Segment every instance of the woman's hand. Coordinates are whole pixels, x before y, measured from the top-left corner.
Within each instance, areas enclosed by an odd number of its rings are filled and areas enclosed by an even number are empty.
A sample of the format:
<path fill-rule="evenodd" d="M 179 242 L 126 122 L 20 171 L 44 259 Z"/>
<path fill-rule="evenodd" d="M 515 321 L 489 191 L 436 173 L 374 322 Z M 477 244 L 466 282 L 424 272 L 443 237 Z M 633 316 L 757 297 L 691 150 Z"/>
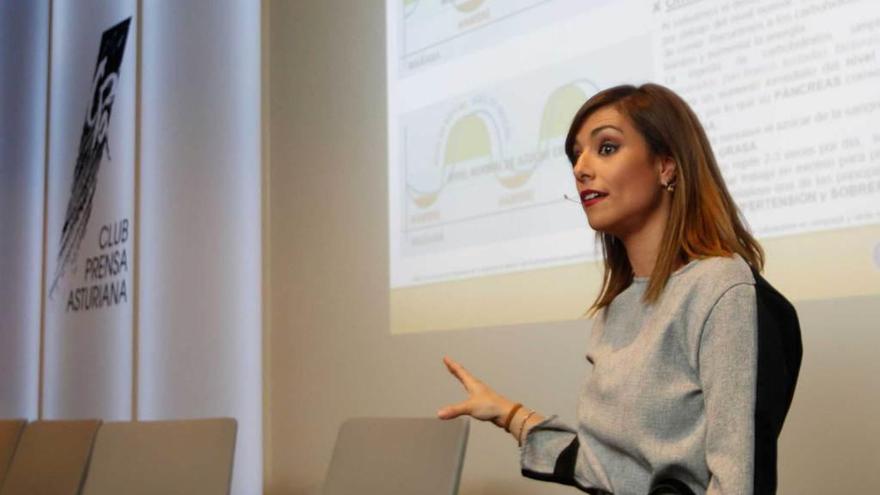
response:
<path fill-rule="evenodd" d="M 474 377 L 460 365 L 448 357 L 444 357 L 443 362 L 451 373 L 461 382 L 468 394 L 468 398 L 464 401 L 456 404 L 446 406 L 440 409 L 437 414 L 440 419 L 451 419 L 463 415 L 468 415 L 478 420 L 491 421 L 499 427 L 503 427 L 503 423 L 512 408 L 514 403 L 495 392 L 485 384 Z"/>

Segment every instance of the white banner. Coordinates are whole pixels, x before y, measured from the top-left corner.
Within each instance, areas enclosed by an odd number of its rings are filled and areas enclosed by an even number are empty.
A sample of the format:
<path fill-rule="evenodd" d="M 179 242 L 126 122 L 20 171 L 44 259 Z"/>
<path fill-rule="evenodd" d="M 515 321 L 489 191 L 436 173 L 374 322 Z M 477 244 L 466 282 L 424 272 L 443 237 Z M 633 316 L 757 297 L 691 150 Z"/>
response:
<path fill-rule="evenodd" d="M 135 1 L 54 2 L 52 15 L 49 148 L 46 259 L 44 417 L 49 418 L 99 417 L 105 420 L 130 419 L 132 399 L 132 342 L 134 165 L 136 63 Z"/>

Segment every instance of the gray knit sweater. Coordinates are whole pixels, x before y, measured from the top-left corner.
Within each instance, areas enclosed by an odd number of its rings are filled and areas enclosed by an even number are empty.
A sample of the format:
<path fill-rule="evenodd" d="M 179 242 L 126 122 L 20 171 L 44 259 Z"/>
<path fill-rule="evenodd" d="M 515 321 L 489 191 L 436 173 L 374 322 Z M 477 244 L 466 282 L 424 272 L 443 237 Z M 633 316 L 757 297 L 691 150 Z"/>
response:
<path fill-rule="evenodd" d="M 801 356 L 799 329 L 793 307 L 738 255 L 693 260 L 673 274 L 656 305 L 647 307 L 640 301 L 649 280 L 640 276 L 606 308 L 607 321 L 600 314 L 594 319 L 586 358 L 593 367 L 584 379 L 574 428 L 553 415 L 535 426 L 528 434 L 521 449 L 521 471 L 527 477 L 573 485 L 586 492 L 643 495 L 660 479 L 674 479 L 695 493 L 743 495 L 775 492 L 776 439 L 791 400 Z M 767 380 L 769 387 L 759 387 L 759 378 Z M 759 359 L 778 361 L 759 365 Z M 771 338 L 776 344 L 758 344 Z"/>

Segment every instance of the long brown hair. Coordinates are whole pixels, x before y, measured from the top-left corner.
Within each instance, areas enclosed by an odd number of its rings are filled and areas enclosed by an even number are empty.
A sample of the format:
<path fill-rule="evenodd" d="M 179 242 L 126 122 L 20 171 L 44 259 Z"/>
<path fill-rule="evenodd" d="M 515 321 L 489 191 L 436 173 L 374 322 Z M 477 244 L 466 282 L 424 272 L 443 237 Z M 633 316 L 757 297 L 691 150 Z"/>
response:
<path fill-rule="evenodd" d="M 705 132 L 696 115 L 683 99 L 666 87 L 649 83 L 640 86 L 622 85 L 603 90 L 586 101 L 573 118 L 565 143 L 565 151 L 573 166 L 577 160 L 574 150 L 576 136 L 585 121 L 598 109 L 610 105 L 627 117 L 647 142 L 651 157 L 670 157 L 676 164 L 675 190 L 672 194 L 671 208 L 659 253 L 642 300 L 647 304 L 653 304 L 660 296 L 677 264 L 713 256 L 732 256 L 735 252 L 759 272 L 763 270 L 764 251 L 748 230 L 739 210 L 727 189 Z M 601 242 L 604 262 L 604 275 L 600 293 L 587 312 L 591 316 L 611 303 L 616 296 L 629 287 L 633 280 L 632 268 L 622 241 L 613 235 L 597 231 L 597 242 Z"/>

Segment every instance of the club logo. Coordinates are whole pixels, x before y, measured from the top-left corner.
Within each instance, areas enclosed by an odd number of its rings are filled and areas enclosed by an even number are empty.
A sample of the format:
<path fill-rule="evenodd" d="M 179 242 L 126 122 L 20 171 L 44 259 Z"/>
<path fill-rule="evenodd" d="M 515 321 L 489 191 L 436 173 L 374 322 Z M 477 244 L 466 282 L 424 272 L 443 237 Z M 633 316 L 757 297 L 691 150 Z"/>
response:
<path fill-rule="evenodd" d="M 87 109 L 77 156 L 70 195 L 64 219 L 58 251 L 56 267 L 49 292 L 51 298 L 68 270 L 75 266 L 80 245 L 85 235 L 91 213 L 93 200 L 96 189 L 99 167 L 105 152 L 109 158 L 108 132 L 114 100 L 119 79 L 119 71 L 125 49 L 131 16 L 102 33 L 97 61 L 92 80 Z"/>

